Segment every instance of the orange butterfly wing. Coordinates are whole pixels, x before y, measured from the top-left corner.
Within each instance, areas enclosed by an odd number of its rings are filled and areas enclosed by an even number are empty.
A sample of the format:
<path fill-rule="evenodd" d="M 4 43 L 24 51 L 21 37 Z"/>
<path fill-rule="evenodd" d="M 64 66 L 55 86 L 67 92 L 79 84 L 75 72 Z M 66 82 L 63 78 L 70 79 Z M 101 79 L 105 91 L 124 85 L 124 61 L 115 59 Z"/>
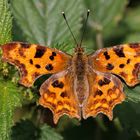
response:
<path fill-rule="evenodd" d="M 49 108 L 53 113 L 54 117 L 54 121 L 56 124 L 58 120 L 62 115 L 66 114 L 70 117 L 72 118 L 74 117 L 80 119 L 81 119 L 80 112 L 80 111 L 77 100 L 74 93 L 74 78 L 73 74 L 70 70 L 67 70 L 54 74 L 47 80 L 43 83 L 40 89 L 40 91 L 41 97 L 39 101 L 40 105 L 45 106 L 43 107 Z"/>
<path fill-rule="evenodd" d="M 2 59 L 12 64 L 17 66 L 20 71 L 21 75 L 20 83 L 24 85 L 25 86 L 30 87 L 34 83 L 35 79 L 44 74 L 50 74 L 58 72 L 63 70 L 67 68 L 71 60 L 71 56 L 68 55 L 56 49 L 46 47 L 34 44 L 29 44 L 18 42 L 13 42 L 11 43 L 6 44 L 2 46 L 1 46 L 3 53 Z"/>
<path fill-rule="evenodd" d="M 85 118 L 85 119 L 91 116 L 95 117 L 100 113 L 102 113 L 108 116 L 111 121 L 113 117 L 113 115 L 112 111 L 116 104 L 118 104 L 122 102 L 125 98 L 125 96 L 123 92 L 123 86 L 121 82 L 118 78 L 114 76 L 109 73 L 104 73 L 97 71 L 96 71 L 91 68 L 88 74 L 89 88 L 89 95 L 82 110 L 83 112 L 83 118 Z"/>
<path fill-rule="evenodd" d="M 107 72 L 112 73 L 121 77 L 122 78 L 123 78 L 127 85 L 132 86 L 137 85 L 135 84 L 140 83 L 139 75 L 140 71 L 140 44 L 125 44 L 117 46 L 116 46 L 109 48 L 105 48 L 98 50 L 95 54 L 91 55 L 89 60 L 91 65 L 97 70 L 103 72 Z"/>

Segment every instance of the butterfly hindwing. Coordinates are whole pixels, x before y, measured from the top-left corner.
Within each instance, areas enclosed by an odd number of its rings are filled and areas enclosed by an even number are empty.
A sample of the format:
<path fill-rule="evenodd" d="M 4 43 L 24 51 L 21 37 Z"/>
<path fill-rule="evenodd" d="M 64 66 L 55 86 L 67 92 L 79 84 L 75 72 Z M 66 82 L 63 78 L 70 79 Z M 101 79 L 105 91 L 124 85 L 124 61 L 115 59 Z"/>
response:
<path fill-rule="evenodd" d="M 47 80 L 43 83 L 40 89 L 41 99 L 40 97 L 39 104 L 45 107 L 50 109 L 53 113 L 54 117 L 54 121 L 56 124 L 58 120 L 62 115 L 67 114 L 68 116 L 73 118 L 73 117 L 81 119 L 80 118 L 80 112 L 77 100 L 76 99 L 74 92 L 74 78 L 72 73 L 67 70 L 63 71 L 53 75 Z"/>
<path fill-rule="evenodd" d="M 133 86 L 140 82 L 139 76 L 140 70 L 140 44 L 136 43 L 138 44 L 125 44 L 117 46 L 116 46 L 109 48 L 105 48 L 98 50 L 95 54 L 91 55 L 90 60 L 91 65 L 97 70 L 103 72 L 107 72 L 115 74 L 119 76 L 124 79 L 124 80 L 129 86 Z"/>
<path fill-rule="evenodd" d="M 83 107 L 83 116 L 85 119 L 89 117 L 90 116 L 96 117 L 99 113 L 102 113 L 108 116 L 111 121 L 113 117 L 112 111 L 116 104 L 118 104 L 122 102 L 125 98 L 125 96 L 123 92 L 123 86 L 121 82 L 118 78 L 113 75 L 112 75 L 109 73 L 104 73 L 92 70 L 90 70 L 89 74 L 88 72 L 89 90 L 89 95 L 84 106 Z"/>
<path fill-rule="evenodd" d="M 47 74 L 59 72 L 65 69 L 70 61 L 72 57 L 56 49 L 46 47 L 34 44 L 29 44 L 18 42 L 13 42 L 11 43 L 6 44 L 2 46 L 1 46 L 3 53 L 2 59 L 12 64 L 17 66 L 21 73 L 21 76 L 20 83 L 28 87 L 32 86 L 32 85 L 35 80 L 35 79 L 44 74 Z"/>

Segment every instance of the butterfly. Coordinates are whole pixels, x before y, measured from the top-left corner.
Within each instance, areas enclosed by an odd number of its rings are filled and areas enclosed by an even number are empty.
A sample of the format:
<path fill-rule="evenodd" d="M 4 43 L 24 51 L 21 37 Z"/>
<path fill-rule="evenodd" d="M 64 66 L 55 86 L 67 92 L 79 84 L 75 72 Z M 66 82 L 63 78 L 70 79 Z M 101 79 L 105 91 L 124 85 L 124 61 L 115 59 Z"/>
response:
<path fill-rule="evenodd" d="M 104 113 L 111 121 L 113 117 L 112 109 L 118 104 L 122 103 L 125 99 L 125 95 L 123 91 L 123 85 L 120 78 L 124 80 L 128 86 L 133 86 L 140 83 L 139 75 L 140 71 L 140 44 L 137 43 L 133 44 L 126 44 L 115 46 L 108 48 L 103 48 L 96 51 L 96 52 L 89 55 L 85 54 L 84 49 L 80 46 L 75 47 L 73 55 L 68 54 L 56 49 L 34 44 L 29 44 L 18 42 L 12 42 L 1 46 L 3 52 L 2 57 L 3 60 L 12 64 L 16 66 L 20 71 L 20 84 L 21 84 L 27 87 L 31 87 L 36 79 L 42 75 L 47 74 L 52 74 L 52 76 L 43 83 L 40 88 L 40 95 L 39 104 L 46 108 L 48 108 L 53 112 L 54 122 L 57 123 L 60 117 L 65 114 L 72 118 L 76 118 L 80 120 L 82 118 L 86 119 L 91 116 L 96 117 L 100 113 Z"/>

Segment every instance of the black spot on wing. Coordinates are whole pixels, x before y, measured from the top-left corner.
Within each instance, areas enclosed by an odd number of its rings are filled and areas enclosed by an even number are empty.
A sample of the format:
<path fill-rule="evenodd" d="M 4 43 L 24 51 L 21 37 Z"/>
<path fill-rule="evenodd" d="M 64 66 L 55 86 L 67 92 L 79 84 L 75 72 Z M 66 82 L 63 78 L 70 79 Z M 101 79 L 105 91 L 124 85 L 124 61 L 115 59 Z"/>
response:
<path fill-rule="evenodd" d="M 42 67 L 38 64 L 36 64 L 35 66 L 36 68 L 40 68 Z"/>
<path fill-rule="evenodd" d="M 106 60 L 109 60 L 110 58 L 110 57 L 107 51 L 105 51 L 104 54 Z"/>
<path fill-rule="evenodd" d="M 54 56 L 50 56 L 49 58 L 50 60 L 54 60 Z"/>
<path fill-rule="evenodd" d="M 55 51 L 54 53 L 53 51 L 51 56 L 49 56 L 49 57 L 50 60 L 54 60 L 54 58 L 56 55 Z"/>
<path fill-rule="evenodd" d="M 34 58 L 41 58 L 44 54 L 46 52 L 46 48 L 45 47 L 37 46 L 36 48 L 36 52 Z"/>
<path fill-rule="evenodd" d="M 120 68 L 124 68 L 125 66 L 125 64 L 120 64 L 119 66 Z"/>
<path fill-rule="evenodd" d="M 52 52 L 52 56 L 56 56 L 56 52 Z"/>
<path fill-rule="evenodd" d="M 114 67 L 112 64 L 108 63 L 106 67 L 107 70 L 112 70 Z"/>
<path fill-rule="evenodd" d="M 59 80 L 55 80 L 52 84 L 52 85 L 55 89 L 56 87 L 59 88 L 63 88 L 64 87 L 64 83 L 62 82 L 57 81 Z"/>
<path fill-rule="evenodd" d="M 130 63 L 130 59 L 128 59 L 127 62 L 128 65 Z"/>
<path fill-rule="evenodd" d="M 49 71 L 53 70 L 53 68 L 52 64 L 47 64 L 45 68 Z"/>
<path fill-rule="evenodd" d="M 111 81 L 107 78 L 104 77 L 103 81 L 101 78 L 98 82 L 99 86 L 108 85 Z"/>
<path fill-rule="evenodd" d="M 32 46 L 30 44 L 22 43 L 20 44 L 22 48 L 30 48 Z"/>
<path fill-rule="evenodd" d="M 67 97 L 67 93 L 65 92 L 63 92 L 59 95 L 64 98 L 65 97 Z"/>
<path fill-rule="evenodd" d="M 123 51 L 123 47 L 117 47 L 113 48 L 113 49 L 117 56 L 121 57 L 125 57 L 125 55 Z"/>
<path fill-rule="evenodd" d="M 104 93 L 100 90 L 97 90 L 95 93 L 94 97 L 98 95 L 100 96 Z"/>
<path fill-rule="evenodd" d="M 33 60 L 31 58 L 29 61 L 30 64 L 33 64 Z"/>

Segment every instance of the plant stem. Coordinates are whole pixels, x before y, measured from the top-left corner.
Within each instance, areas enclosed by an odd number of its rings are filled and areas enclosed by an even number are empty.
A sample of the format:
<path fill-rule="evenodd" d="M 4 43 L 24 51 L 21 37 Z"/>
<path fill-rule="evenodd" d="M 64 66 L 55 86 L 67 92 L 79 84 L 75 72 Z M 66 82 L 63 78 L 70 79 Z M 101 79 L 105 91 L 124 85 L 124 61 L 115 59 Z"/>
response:
<path fill-rule="evenodd" d="M 103 43 L 103 39 L 102 32 L 101 31 L 97 31 L 96 35 L 96 39 L 97 49 L 103 48 L 104 47 Z"/>

